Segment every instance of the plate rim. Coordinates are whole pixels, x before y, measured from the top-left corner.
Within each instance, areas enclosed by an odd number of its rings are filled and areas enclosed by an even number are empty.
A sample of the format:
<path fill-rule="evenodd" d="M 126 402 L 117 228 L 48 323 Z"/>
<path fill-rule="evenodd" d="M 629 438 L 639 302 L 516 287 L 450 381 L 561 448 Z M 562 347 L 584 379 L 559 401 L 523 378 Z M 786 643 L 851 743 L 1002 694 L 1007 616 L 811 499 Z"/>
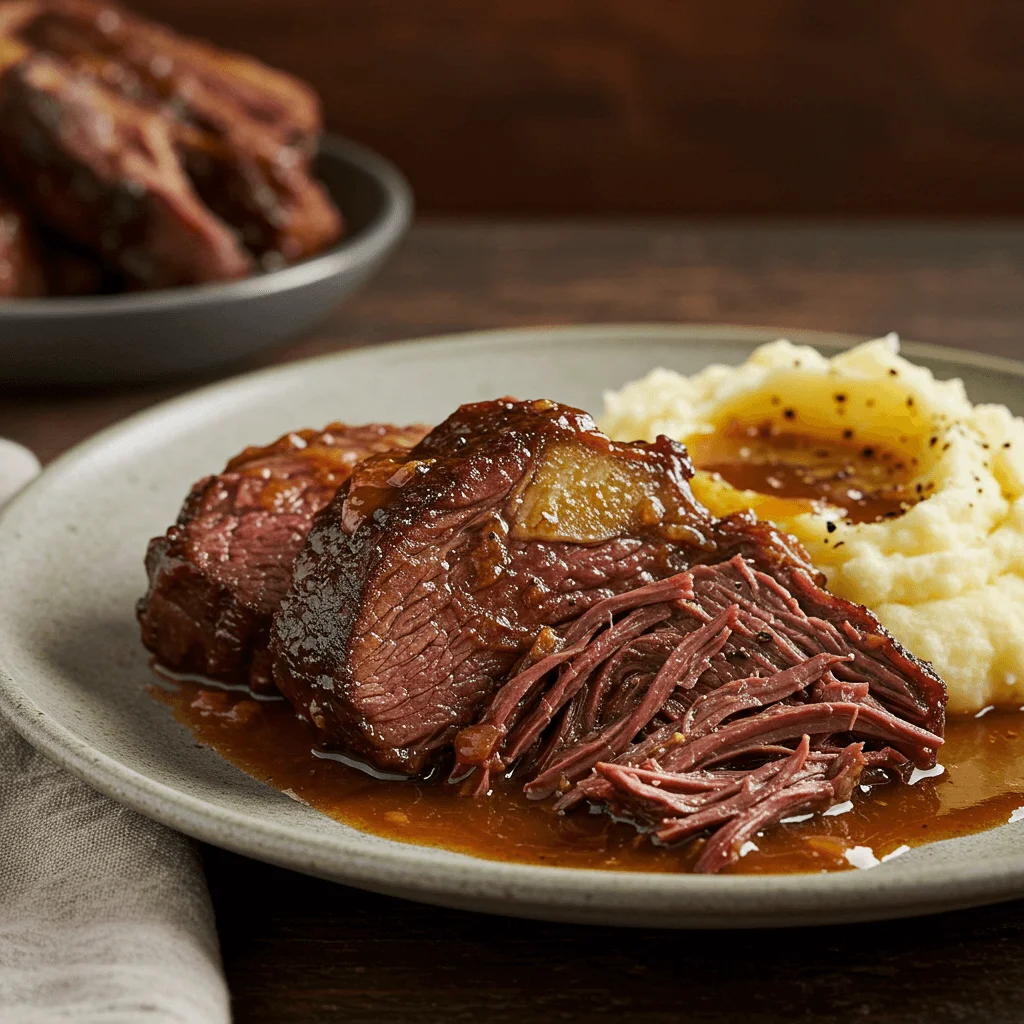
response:
<path fill-rule="evenodd" d="M 210 803 L 148 776 L 96 748 L 37 706 L 20 688 L 0 646 L 0 712 L 34 747 L 106 796 L 197 839 L 285 867 L 378 892 L 457 907 L 560 920 L 609 922 L 610 913 L 622 913 L 620 924 L 690 927 L 725 927 L 814 924 L 825 914 L 830 921 L 882 920 L 1024 896 L 1024 852 L 958 865 L 919 865 L 909 879 L 904 872 L 879 870 L 813 874 L 703 876 L 649 872 L 620 872 L 511 863 L 442 851 L 458 860 L 457 869 L 422 862 L 438 848 L 393 842 L 368 848 L 359 835 L 307 836 L 296 843 L 285 825 Z M 78 461 L 106 448 L 113 439 L 127 439 L 181 409 L 232 396 L 238 400 L 270 378 L 286 383 L 322 364 L 397 355 L 410 348 L 444 350 L 469 344 L 507 344 L 544 339 L 547 344 L 591 339 L 614 340 L 623 334 L 689 345 L 729 341 L 754 344 L 782 337 L 836 351 L 869 339 L 869 335 L 725 324 L 623 323 L 615 324 L 537 326 L 449 333 L 355 348 L 256 371 L 201 387 L 154 405 L 100 431 L 58 457 L 0 512 L 0 560 L 11 542 L 6 533 L 11 517 Z M 901 342 L 902 353 L 1005 374 L 1024 381 L 1024 362 L 944 346 Z"/>

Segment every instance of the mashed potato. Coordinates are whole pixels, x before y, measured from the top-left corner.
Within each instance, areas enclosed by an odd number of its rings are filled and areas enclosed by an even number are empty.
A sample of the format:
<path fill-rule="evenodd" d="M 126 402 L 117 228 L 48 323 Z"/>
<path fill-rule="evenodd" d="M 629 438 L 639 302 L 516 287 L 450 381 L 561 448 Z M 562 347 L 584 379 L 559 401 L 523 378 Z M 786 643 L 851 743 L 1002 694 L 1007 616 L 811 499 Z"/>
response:
<path fill-rule="evenodd" d="M 698 472 L 693 491 L 718 514 L 749 506 L 799 537 L 837 594 L 867 606 L 909 650 L 932 663 L 948 684 L 950 712 L 975 712 L 989 705 L 1024 705 L 1024 422 L 999 405 L 970 405 L 960 380 L 941 381 L 899 356 L 896 336 L 888 336 L 827 359 L 814 350 L 782 340 L 760 347 L 742 367 L 710 366 L 690 379 L 661 368 L 607 396 L 602 428 L 617 440 L 653 439 L 660 433 L 687 442 L 737 423 L 756 424 L 786 416 L 786 426 L 808 437 L 888 447 L 908 460 L 908 493 L 916 501 L 903 514 L 876 522 L 852 523 L 839 508 L 789 501 L 735 488 L 720 477 Z"/>

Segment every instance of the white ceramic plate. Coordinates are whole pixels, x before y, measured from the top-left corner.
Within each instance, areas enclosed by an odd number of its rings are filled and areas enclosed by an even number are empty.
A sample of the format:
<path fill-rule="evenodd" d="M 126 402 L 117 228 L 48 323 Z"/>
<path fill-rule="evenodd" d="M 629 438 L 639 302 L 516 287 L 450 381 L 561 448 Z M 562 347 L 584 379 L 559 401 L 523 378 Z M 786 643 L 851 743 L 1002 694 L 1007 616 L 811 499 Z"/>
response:
<path fill-rule="evenodd" d="M 147 540 L 171 523 L 190 484 L 248 444 L 270 440 L 289 429 L 333 420 L 438 421 L 462 402 L 503 396 L 552 397 L 599 413 L 602 393 L 661 364 L 691 373 L 713 360 L 736 363 L 778 331 L 727 327 L 615 326 L 483 333 L 371 348 L 254 374 L 184 396 L 106 431 L 58 460 L 6 509 L 0 521 L 0 705 L 21 732 L 48 755 L 107 795 L 197 838 L 273 863 L 372 890 L 462 908 L 557 920 L 680 927 L 727 927 L 806 924 L 899 917 L 1024 896 L 1024 822 L 979 835 L 927 846 L 871 870 L 822 875 L 713 877 L 559 869 L 502 863 L 381 839 L 343 826 L 250 778 L 203 747 L 144 691 L 152 680 L 132 609 L 145 584 L 142 560 Z M 1024 365 L 930 347 L 907 345 L 906 354 L 944 377 L 962 376 L 973 400 L 1005 403 L 1024 413 Z M 863 339 L 791 332 L 788 337 L 834 350 Z"/>

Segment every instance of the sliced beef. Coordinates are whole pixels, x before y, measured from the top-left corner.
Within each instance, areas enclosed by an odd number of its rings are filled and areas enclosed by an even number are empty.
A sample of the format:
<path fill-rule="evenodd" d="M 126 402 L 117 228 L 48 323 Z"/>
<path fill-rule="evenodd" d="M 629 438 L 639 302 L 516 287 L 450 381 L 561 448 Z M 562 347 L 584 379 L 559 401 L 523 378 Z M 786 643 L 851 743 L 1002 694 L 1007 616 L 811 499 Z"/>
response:
<path fill-rule="evenodd" d="M 405 456 L 368 460 L 357 468 L 347 489 L 320 516 L 296 565 L 292 587 L 273 623 L 274 681 L 314 724 L 323 738 L 380 767 L 410 773 L 422 771 L 477 715 L 526 650 L 555 641 L 551 628 L 578 619 L 597 603 L 677 573 L 692 565 L 755 550 L 766 565 L 814 574 L 795 543 L 746 515 L 719 522 L 694 500 L 687 482 L 693 471 L 684 447 L 663 437 L 652 443 L 618 444 L 599 432 L 587 413 L 549 401 L 517 402 L 506 400 L 463 406 Z"/>
<path fill-rule="evenodd" d="M 146 560 L 150 588 L 137 607 L 143 641 L 165 667 L 234 684 L 247 684 L 257 691 L 273 690 L 266 650 L 270 619 L 290 583 L 292 564 L 307 535 L 314 515 L 331 499 L 359 461 L 370 454 L 411 447 L 424 435 L 426 427 L 350 426 L 335 423 L 320 431 L 305 430 L 289 434 L 266 447 L 248 449 L 229 462 L 223 473 L 200 480 L 188 495 L 177 521 L 164 536 L 151 540 Z"/>

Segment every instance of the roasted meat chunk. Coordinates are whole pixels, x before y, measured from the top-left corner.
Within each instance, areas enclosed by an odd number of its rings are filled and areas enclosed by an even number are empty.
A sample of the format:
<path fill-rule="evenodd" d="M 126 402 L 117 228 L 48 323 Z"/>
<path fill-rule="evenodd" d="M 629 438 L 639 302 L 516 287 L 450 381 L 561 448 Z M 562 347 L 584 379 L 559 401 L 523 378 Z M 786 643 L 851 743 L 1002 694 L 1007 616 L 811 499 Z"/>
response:
<path fill-rule="evenodd" d="M 323 249 L 341 234 L 341 217 L 322 186 L 310 175 L 309 164 L 321 126 L 319 104 L 313 89 L 293 77 L 255 61 L 179 35 L 111 4 L 80 0 L 52 0 L 20 28 L 20 37 L 39 50 L 58 56 L 71 67 L 141 107 L 165 115 L 178 153 L 199 195 L 211 210 L 238 230 L 246 246 L 258 256 L 291 262 Z"/>
<path fill-rule="evenodd" d="M 100 254 L 137 286 L 160 287 L 241 277 L 252 270 L 252 259 L 240 244 L 234 231 L 201 203 L 180 166 L 166 120 L 131 103 L 51 58 L 36 55 L 11 68 L 0 83 L 0 151 L 7 171 L 39 216 L 55 230 Z"/>
<path fill-rule="evenodd" d="M 617 444 L 598 432 L 588 414 L 550 401 L 518 402 L 506 400 L 463 406 L 405 456 L 384 456 L 361 464 L 346 491 L 321 516 L 297 564 L 294 584 L 274 625 L 274 674 L 279 687 L 316 725 L 325 741 L 345 746 L 380 767 L 412 773 L 420 771 L 478 711 L 526 650 L 546 641 L 542 630 L 577 618 L 597 602 L 677 572 L 697 562 L 734 553 L 751 538 L 725 530 L 692 496 L 687 482 L 693 470 L 683 447 L 663 437 L 653 444 Z M 774 557 L 785 563 L 800 558 L 773 532 Z"/>
<path fill-rule="evenodd" d="M 266 650 L 270 620 L 290 582 L 292 564 L 307 535 L 313 516 L 330 500 L 360 459 L 370 454 L 411 447 L 423 436 L 426 428 L 331 424 L 322 431 L 306 430 L 288 434 L 267 447 L 250 448 L 231 460 L 221 474 L 205 478 L 193 487 L 174 526 L 150 543 L 146 561 L 150 587 L 137 606 L 143 641 L 163 666 L 266 692 L 273 689 Z"/>
<path fill-rule="evenodd" d="M 9 20 L 5 30 L 35 48 L 72 62 L 95 65 L 98 76 L 130 98 L 152 106 L 166 105 L 182 120 L 199 126 L 223 128 L 231 119 L 256 121 L 283 145 L 295 148 L 303 160 L 313 152 L 321 126 L 319 102 L 313 89 L 298 79 L 244 55 L 181 36 L 170 29 L 136 15 L 119 4 L 94 0 L 42 0 L 5 7 L 20 8 Z"/>
<path fill-rule="evenodd" d="M 309 85 L 251 59 L 177 34 L 115 4 L 86 0 L 24 0 L 0 4 L 0 158 L 36 219 L 105 263 L 104 280 L 135 288 L 154 288 L 232 279 L 299 260 L 322 250 L 342 235 L 342 216 L 310 168 L 321 128 L 319 101 Z M 93 275 L 82 275 L 83 263 L 65 260 L 53 276 L 58 294 L 86 290 Z"/>

